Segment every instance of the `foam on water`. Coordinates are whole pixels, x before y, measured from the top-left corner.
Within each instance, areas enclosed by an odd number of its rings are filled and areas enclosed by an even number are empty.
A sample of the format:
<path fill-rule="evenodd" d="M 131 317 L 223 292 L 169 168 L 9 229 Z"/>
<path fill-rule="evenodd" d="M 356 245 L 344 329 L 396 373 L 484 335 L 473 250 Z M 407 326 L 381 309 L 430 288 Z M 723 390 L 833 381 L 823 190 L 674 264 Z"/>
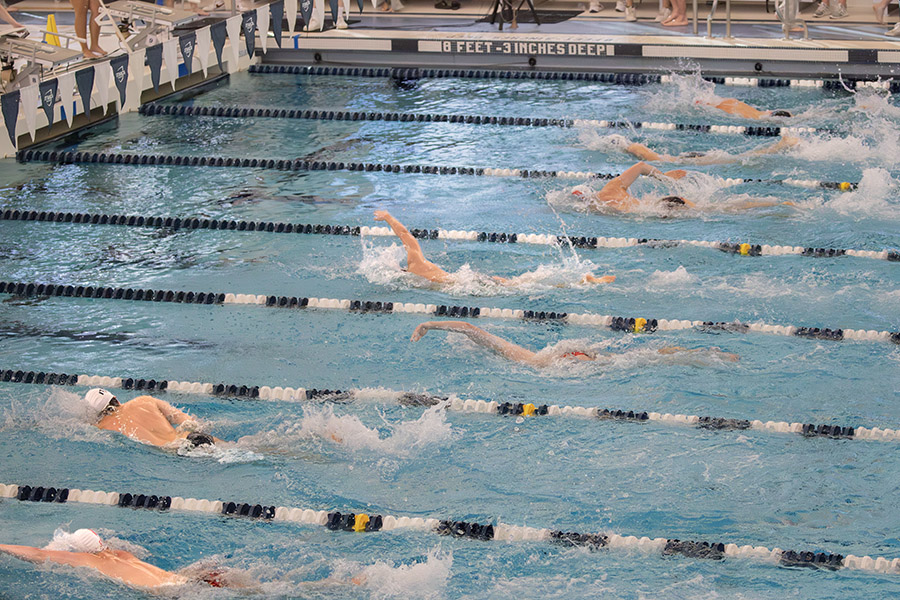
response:
<path fill-rule="evenodd" d="M 439 404 L 424 411 L 418 419 L 393 424 L 384 421 L 389 434 L 383 438 L 378 429 L 366 427 L 356 415 L 336 415 L 332 406 L 306 407 L 301 420 L 283 424 L 269 431 L 240 438 L 237 444 L 243 448 L 252 449 L 270 454 L 290 454 L 295 452 L 298 445 L 304 442 L 322 441 L 340 445 L 352 451 L 367 450 L 400 457 L 411 457 L 425 449 L 445 443 L 453 437 L 453 431 L 447 421 L 443 404 Z"/>
<path fill-rule="evenodd" d="M 362 570 L 356 578 L 367 590 L 372 598 L 380 599 L 393 598 L 411 598 L 433 600 L 443 597 L 446 586 L 451 574 L 453 563 L 453 554 L 436 548 L 429 551 L 425 561 L 398 565 L 388 561 L 378 561 Z"/>
<path fill-rule="evenodd" d="M 662 271 L 656 270 L 650 275 L 647 286 L 650 289 L 673 289 L 682 288 L 695 285 L 699 282 L 699 278 L 695 275 L 689 273 L 685 267 L 681 265 L 673 271 Z"/>
<path fill-rule="evenodd" d="M 55 386 L 49 388 L 49 397 L 41 403 L 26 403 L 13 402 L 4 413 L 0 431 L 25 430 L 37 430 L 55 439 L 66 439 L 76 441 L 103 441 L 108 439 L 110 433 L 94 427 L 95 417 L 83 400 L 83 396 Z"/>
<path fill-rule="evenodd" d="M 885 169 L 878 166 L 864 170 L 857 189 L 849 192 L 834 192 L 824 196 L 820 195 L 798 202 L 798 206 L 813 213 L 825 212 L 839 214 L 857 221 L 872 218 L 897 221 L 898 202 L 896 196 L 898 181 Z"/>

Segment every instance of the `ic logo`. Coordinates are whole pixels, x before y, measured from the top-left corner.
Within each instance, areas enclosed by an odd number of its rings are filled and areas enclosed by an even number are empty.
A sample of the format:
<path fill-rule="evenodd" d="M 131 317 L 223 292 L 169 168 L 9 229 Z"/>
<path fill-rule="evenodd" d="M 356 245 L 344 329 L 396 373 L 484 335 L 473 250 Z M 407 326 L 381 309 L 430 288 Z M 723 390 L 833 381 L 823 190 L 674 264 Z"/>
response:
<path fill-rule="evenodd" d="M 301 4 L 301 7 L 304 12 L 308 11 L 310 9 L 311 1 L 309 0 L 303 0 Z"/>
<path fill-rule="evenodd" d="M 55 102 L 55 95 L 54 90 L 48 89 L 43 96 L 42 100 L 45 106 L 52 106 Z"/>
<path fill-rule="evenodd" d="M 190 60 L 193 52 L 193 42 L 188 42 L 182 47 L 182 51 L 186 59 L 186 60 Z"/>
<path fill-rule="evenodd" d="M 121 83 L 125 81 L 127 77 L 126 71 L 123 65 L 119 65 L 115 71 L 115 78 L 118 83 Z"/>
<path fill-rule="evenodd" d="M 245 32 L 249 34 L 252 33 L 255 27 L 255 18 L 249 18 L 244 24 L 244 26 Z"/>

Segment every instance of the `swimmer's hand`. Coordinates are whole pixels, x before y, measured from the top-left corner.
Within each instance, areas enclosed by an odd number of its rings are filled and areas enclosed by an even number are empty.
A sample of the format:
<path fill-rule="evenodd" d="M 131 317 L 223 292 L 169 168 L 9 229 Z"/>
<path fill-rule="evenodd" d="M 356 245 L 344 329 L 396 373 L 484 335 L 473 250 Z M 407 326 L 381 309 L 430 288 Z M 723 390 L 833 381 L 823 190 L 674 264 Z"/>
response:
<path fill-rule="evenodd" d="M 391 216 L 389 212 L 381 210 L 376 210 L 374 213 L 374 221 L 387 221 Z"/>
<path fill-rule="evenodd" d="M 426 322 L 417 326 L 412 335 L 410 339 L 411 342 L 417 342 L 431 329 Z"/>
<path fill-rule="evenodd" d="M 176 429 L 177 432 L 199 432 L 202 428 L 201 424 L 197 421 L 193 419 L 187 419 L 177 426 Z"/>
<path fill-rule="evenodd" d="M 616 276 L 612 275 L 597 277 L 590 273 L 584 275 L 580 282 L 582 284 L 602 284 L 611 283 L 616 280 Z"/>

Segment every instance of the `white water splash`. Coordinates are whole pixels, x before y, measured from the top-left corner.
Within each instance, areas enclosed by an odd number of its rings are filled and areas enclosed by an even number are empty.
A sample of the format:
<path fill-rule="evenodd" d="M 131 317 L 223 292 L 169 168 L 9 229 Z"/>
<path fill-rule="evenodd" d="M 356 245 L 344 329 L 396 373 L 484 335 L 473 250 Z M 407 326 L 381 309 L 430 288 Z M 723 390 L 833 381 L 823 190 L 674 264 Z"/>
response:
<path fill-rule="evenodd" d="M 699 282 L 699 277 L 688 272 L 684 266 L 680 266 L 673 271 L 661 271 L 657 270 L 652 273 L 649 278 L 647 287 L 651 289 L 672 289 L 693 286 Z"/>
<path fill-rule="evenodd" d="M 405 249 L 394 244 L 388 247 L 373 246 L 363 243 L 363 256 L 357 271 L 370 282 L 396 289 L 422 288 L 439 290 L 457 296 L 491 296 L 536 293 L 556 288 L 573 287 L 593 287 L 581 281 L 587 274 L 606 275 L 602 267 L 588 260 L 582 260 L 573 249 L 565 248 L 560 251 L 556 262 L 543 264 L 532 270 L 513 276 L 499 278 L 479 272 L 466 263 L 451 274 L 452 280 L 447 283 L 435 283 L 405 271 L 401 265 L 405 257 Z"/>
<path fill-rule="evenodd" d="M 452 553 L 442 552 L 438 549 L 431 549 L 425 561 L 404 565 L 398 565 L 380 560 L 364 569 L 357 578 L 369 592 L 372 598 L 380 599 L 395 598 L 408 598 L 434 600 L 443 597 L 453 564 Z"/>
<path fill-rule="evenodd" d="M 296 452 L 298 445 L 304 442 L 323 441 L 343 446 L 353 451 L 367 450 L 400 457 L 409 457 L 423 450 L 443 443 L 451 439 L 453 433 L 447 420 L 443 404 L 439 404 L 424 411 L 418 419 L 394 424 L 385 422 L 389 433 L 386 437 L 382 437 L 378 429 L 366 427 L 356 415 L 336 415 L 331 406 L 305 408 L 303 417 L 300 421 L 284 424 L 270 431 L 243 437 L 238 440 L 239 446 L 271 454 L 290 454 Z"/>
<path fill-rule="evenodd" d="M 876 218 L 893 221 L 897 219 L 899 203 L 896 198 L 896 194 L 898 187 L 898 181 L 884 168 L 877 167 L 864 170 L 857 189 L 849 192 L 835 192 L 826 196 L 817 196 L 798 203 L 801 208 L 815 212 L 835 212 L 844 216 L 857 220 Z"/>

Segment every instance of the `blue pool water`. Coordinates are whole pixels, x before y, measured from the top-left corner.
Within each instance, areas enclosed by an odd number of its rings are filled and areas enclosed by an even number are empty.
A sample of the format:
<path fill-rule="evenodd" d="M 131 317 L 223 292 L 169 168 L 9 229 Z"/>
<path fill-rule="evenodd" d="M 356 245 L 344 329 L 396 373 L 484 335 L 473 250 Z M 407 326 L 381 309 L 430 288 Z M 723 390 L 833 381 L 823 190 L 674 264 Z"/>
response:
<path fill-rule="evenodd" d="M 487 400 L 604 407 L 751 419 L 899 428 L 900 350 L 893 344 L 681 331 L 632 336 L 587 326 L 482 319 L 478 325 L 533 350 L 573 338 L 618 357 L 601 365 L 560 364 L 540 369 L 511 364 L 459 338 L 434 331 L 414 345 L 408 338 L 424 315 L 379 314 L 4 296 L 0 309 L 0 368 L 328 389 L 373 388 L 351 404 L 255 402 L 165 393 L 237 446 L 211 455 L 180 456 L 97 430 L 78 416 L 80 389 L 0 383 L 0 483 L 35 484 L 509 524 L 630 535 L 716 541 L 892 558 L 899 556 L 896 442 L 873 442 L 560 418 L 523 419 L 399 406 L 376 389 L 423 391 Z M 671 84 L 630 88 L 571 82 L 424 80 L 408 91 L 376 79 L 239 74 L 224 85 L 177 103 L 734 124 L 746 124 L 695 104 L 713 93 L 797 112 L 798 126 L 829 128 L 831 133 L 804 134 L 793 151 L 701 168 L 680 191 L 699 201 L 703 210 L 694 218 L 662 218 L 651 211 L 633 215 L 592 214 L 571 200 L 568 189 L 582 181 L 348 172 L 282 172 L 253 169 L 0 162 L 0 208 L 374 226 L 372 211 L 387 208 L 411 228 L 711 240 L 879 250 L 900 246 L 894 158 L 900 144 L 900 111 L 884 98 L 809 90 L 707 88 L 693 75 Z M 861 258 L 739 257 L 697 247 L 578 250 L 534 245 L 423 240 L 426 256 L 448 269 L 529 278 L 515 289 L 468 282 L 448 288 L 424 285 L 400 271 L 396 238 L 167 230 L 0 221 L 0 280 L 412 302 L 898 331 L 900 300 L 896 263 Z M 900 593 L 900 575 L 791 569 L 749 560 L 704 561 L 653 553 L 565 548 L 541 542 L 477 542 L 409 531 L 351 534 L 291 523 L 264 523 L 192 513 L 159 514 L 81 504 L 47 505 L 0 500 L 0 542 L 44 546 L 58 527 L 92 527 L 166 570 L 208 561 L 247 571 L 265 597 L 364 598 L 808 598 L 889 597 Z M 714 150 L 735 154 L 769 142 L 755 138 L 676 132 L 507 127 L 442 123 L 352 122 L 127 115 L 57 149 L 615 172 L 635 162 L 612 147 L 611 132 L 665 151 Z M 30 565 L 0 556 L 0 587 L 5 597 L 119 598 L 123 588 L 87 573 Z M 862 182 L 849 193 L 763 184 L 724 187 L 723 177 Z M 702 353 L 697 360 L 662 359 L 654 350 L 673 344 L 738 353 L 736 365 Z M 795 202 L 743 213 L 721 209 L 750 198 Z M 592 288 L 577 284 L 584 272 L 616 274 L 615 283 Z M 191 587 L 167 592 L 184 597 L 226 597 L 230 592 Z M 366 585 L 312 583 L 366 572 Z M 637 192 L 660 195 L 662 187 L 640 181 Z M 123 401 L 139 393 L 115 390 Z"/>

